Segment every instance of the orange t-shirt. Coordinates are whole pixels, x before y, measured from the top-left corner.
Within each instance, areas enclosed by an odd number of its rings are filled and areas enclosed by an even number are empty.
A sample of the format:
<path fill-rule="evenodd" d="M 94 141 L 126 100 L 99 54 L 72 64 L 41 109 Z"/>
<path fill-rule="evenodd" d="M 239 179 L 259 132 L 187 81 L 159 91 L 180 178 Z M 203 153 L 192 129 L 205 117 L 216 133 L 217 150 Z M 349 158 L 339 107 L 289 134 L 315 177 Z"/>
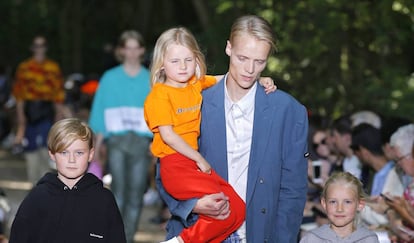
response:
<path fill-rule="evenodd" d="M 162 83 L 156 83 L 147 97 L 144 106 L 144 116 L 149 128 L 154 134 L 151 150 L 154 155 L 160 158 L 172 154 L 177 152 L 166 144 L 165 144 L 160 135 L 158 127 L 164 125 L 171 125 L 174 131 L 193 148 L 197 151 L 198 147 L 197 139 L 199 135 L 201 115 L 200 111 L 202 100 L 201 91 L 215 84 L 216 80 L 214 76 L 205 76 L 197 81 L 195 77 L 189 81 L 187 86 L 183 88 L 178 88 L 166 85 Z"/>

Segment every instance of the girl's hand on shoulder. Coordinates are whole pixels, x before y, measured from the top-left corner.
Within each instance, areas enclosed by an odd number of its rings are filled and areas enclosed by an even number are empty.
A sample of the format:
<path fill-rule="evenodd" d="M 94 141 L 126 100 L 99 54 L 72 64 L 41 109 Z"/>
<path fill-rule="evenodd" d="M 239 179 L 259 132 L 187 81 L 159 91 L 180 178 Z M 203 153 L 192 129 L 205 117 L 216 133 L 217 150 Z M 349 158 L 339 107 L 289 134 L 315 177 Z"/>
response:
<path fill-rule="evenodd" d="M 264 87 L 266 94 L 268 94 L 277 90 L 277 87 L 274 82 L 272 78 L 268 77 L 260 77 L 259 82 L 262 87 Z"/>

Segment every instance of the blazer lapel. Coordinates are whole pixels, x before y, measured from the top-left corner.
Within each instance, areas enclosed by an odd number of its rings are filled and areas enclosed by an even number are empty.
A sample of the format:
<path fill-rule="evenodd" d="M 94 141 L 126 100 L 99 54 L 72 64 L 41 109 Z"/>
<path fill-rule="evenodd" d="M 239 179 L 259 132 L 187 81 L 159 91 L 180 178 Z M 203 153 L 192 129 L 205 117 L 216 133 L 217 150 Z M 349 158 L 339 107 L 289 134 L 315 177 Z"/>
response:
<path fill-rule="evenodd" d="M 271 110 L 271 106 L 269 104 L 267 95 L 262 88 L 258 87 L 256 92 L 255 105 L 254 118 L 252 139 L 250 155 L 248 173 L 248 178 L 246 198 L 246 204 L 248 205 L 253 194 L 258 176 L 260 169 L 265 157 L 266 147 L 270 138 L 269 133 L 271 127 L 273 114 L 272 116 L 271 114 L 276 111 Z"/>
<path fill-rule="evenodd" d="M 216 86 L 211 88 L 212 93 L 203 97 L 203 108 L 202 106 L 203 113 L 208 115 L 202 116 L 203 130 L 209 132 L 202 132 L 201 136 L 207 136 L 208 139 L 203 139 L 203 141 L 208 141 L 208 148 L 212 151 L 208 153 L 212 156 L 206 159 L 220 176 L 227 181 L 228 177 L 227 151 L 226 146 L 227 146 L 226 137 L 226 127 L 224 105 L 224 85 L 225 81 L 221 80 Z M 204 116 L 207 119 L 203 119 Z"/>

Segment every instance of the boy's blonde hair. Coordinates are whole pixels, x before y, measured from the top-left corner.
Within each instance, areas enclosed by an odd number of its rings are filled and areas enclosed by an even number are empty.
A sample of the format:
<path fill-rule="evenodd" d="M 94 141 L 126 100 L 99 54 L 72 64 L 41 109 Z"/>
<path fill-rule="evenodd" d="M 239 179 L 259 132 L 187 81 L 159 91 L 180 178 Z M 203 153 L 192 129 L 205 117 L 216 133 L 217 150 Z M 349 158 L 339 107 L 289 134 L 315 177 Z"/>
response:
<path fill-rule="evenodd" d="M 136 40 L 140 47 L 144 48 L 145 46 L 145 44 L 143 36 L 138 32 L 134 30 L 125 30 L 120 36 L 118 42 L 117 47 L 115 51 L 115 55 L 116 59 L 120 62 L 123 62 L 124 60 L 124 56 L 121 54 L 120 49 L 120 48 L 124 48 L 127 41 L 131 39 Z"/>
<path fill-rule="evenodd" d="M 254 15 L 247 15 L 239 18 L 232 24 L 231 30 L 229 39 L 230 43 L 233 43 L 235 38 L 240 35 L 244 34 L 248 34 L 254 37 L 258 40 L 265 41 L 270 45 L 271 49 L 269 55 L 275 51 L 277 51 L 276 42 L 274 35 L 274 32 L 270 24 L 266 20 L 261 17 Z"/>
<path fill-rule="evenodd" d="M 175 27 L 177 28 L 172 28 L 162 33 L 158 39 L 155 45 L 153 55 L 151 69 L 151 84 L 153 85 L 158 82 L 162 83 L 166 81 L 166 76 L 163 68 L 164 58 L 168 47 L 172 44 L 182 45 L 187 48 L 194 53 L 196 64 L 196 77 L 199 78 L 205 75 L 206 71 L 205 57 L 201 51 L 197 42 L 195 38 L 191 32 L 187 29 L 183 27 Z"/>
<path fill-rule="evenodd" d="M 325 184 L 324 188 L 322 192 L 322 198 L 327 199 L 327 192 L 331 184 L 338 184 L 345 185 L 352 189 L 355 193 L 357 197 L 358 201 L 362 200 L 366 198 L 366 194 L 363 190 L 363 185 L 361 181 L 349 172 L 336 172 L 329 177 Z"/>
<path fill-rule="evenodd" d="M 68 119 L 63 119 L 56 122 L 51 128 L 49 132 L 48 137 L 47 143 L 49 151 L 53 154 L 64 151 L 68 147 L 75 141 L 79 139 L 88 143 L 89 149 L 92 149 L 94 145 L 94 136 L 93 132 L 89 126 L 84 122 L 79 119 L 75 118 L 66 118 Z"/>

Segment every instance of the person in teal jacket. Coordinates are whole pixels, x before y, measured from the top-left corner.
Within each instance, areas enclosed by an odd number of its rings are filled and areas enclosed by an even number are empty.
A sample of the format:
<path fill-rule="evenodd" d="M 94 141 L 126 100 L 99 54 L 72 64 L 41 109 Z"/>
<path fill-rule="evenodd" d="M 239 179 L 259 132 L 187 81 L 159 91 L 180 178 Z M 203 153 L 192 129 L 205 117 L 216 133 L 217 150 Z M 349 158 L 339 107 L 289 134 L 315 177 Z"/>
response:
<path fill-rule="evenodd" d="M 103 161 L 99 153 L 103 142 L 106 146 L 108 169 L 112 177 L 111 189 L 115 197 L 124 221 L 127 242 L 132 243 L 138 224 L 142 206 L 142 200 L 147 184 L 148 167 L 150 163 L 149 146 L 152 134 L 148 129 L 144 119 L 143 110 L 144 101 L 150 90 L 150 81 L 149 71 L 140 63 L 145 50 L 143 39 L 137 31 L 125 31 L 121 36 L 119 42 L 119 55 L 122 61 L 121 65 L 115 67 L 106 71 L 100 80 L 98 88 L 93 101 L 89 123 L 92 128 L 97 135 L 95 159 L 99 162 Z"/>
<path fill-rule="evenodd" d="M 266 95 L 263 89 L 257 86 L 257 79 L 266 66 L 267 60 L 274 46 L 272 29 L 268 22 L 258 16 L 242 16 L 234 22 L 225 50 L 230 59 L 228 73 L 221 82 L 203 92 L 202 116 L 199 143 L 199 151 L 221 177 L 227 180 L 246 203 L 246 222 L 224 242 L 249 242 L 296 243 L 303 214 L 307 190 L 307 150 L 308 120 L 306 108 L 290 95 L 280 90 Z M 197 212 L 217 218 L 224 218 L 229 214 L 227 196 L 221 193 L 208 195 L 200 198 L 183 201 L 176 201 L 164 191 L 161 182 L 158 178 L 157 183 L 162 197 L 166 202 L 173 215 L 167 226 L 167 239 L 171 238 L 183 229 L 197 220 Z"/>

